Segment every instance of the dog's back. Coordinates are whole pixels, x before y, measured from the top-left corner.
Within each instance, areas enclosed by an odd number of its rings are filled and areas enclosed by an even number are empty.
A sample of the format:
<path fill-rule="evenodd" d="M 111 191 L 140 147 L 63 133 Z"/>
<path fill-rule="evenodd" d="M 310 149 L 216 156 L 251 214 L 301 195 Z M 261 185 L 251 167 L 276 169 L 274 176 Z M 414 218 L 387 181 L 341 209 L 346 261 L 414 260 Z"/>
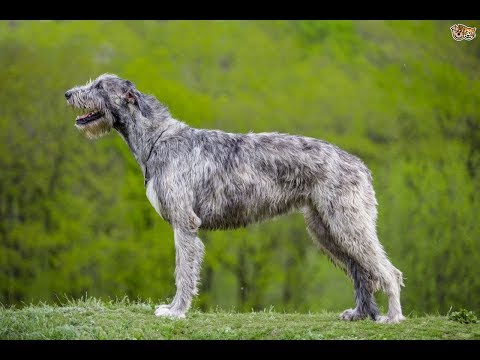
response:
<path fill-rule="evenodd" d="M 202 220 L 202 229 L 222 229 L 239 227 L 297 209 L 317 200 L 313 195 L 314 190 L 325 189 L 329 191 L 348 192 L 351 187 L 361 183 L 369 186 L 370 173 L 360 159 L 325 141 L 303 136 L 278 133 L 259 133 L 237 134 L 214 130 L 195 129 L 186 126 L 157 144 L 158 152 L 162 154 L 162 164 L 152 163 L 149 167 L 163 168 L 158 177 L 168 176 L 170 185 L 174 182 L 178 186 L 185 188 L 185 192 L 192 194 L 193 210 Z"/>

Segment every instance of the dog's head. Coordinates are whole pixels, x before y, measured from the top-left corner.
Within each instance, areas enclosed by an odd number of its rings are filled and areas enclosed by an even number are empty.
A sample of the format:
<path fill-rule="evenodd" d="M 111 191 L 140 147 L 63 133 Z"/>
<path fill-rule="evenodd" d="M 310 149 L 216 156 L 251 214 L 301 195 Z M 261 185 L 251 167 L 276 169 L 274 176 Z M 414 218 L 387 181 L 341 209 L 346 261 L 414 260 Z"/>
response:
<path fill-rule="evenodd" d="M 464 39 L 468 41 L 469 41 L 473 40 L 476 36 L 476 27 L 467 27 L 465 28 Z"/>
<path fill-rule="evenodd" d="M 91 139 L 98 138 L 108 133 L 112 127 L 116 128 L 120 127 L 131 126 L 127 122 L 135 118 L 135 112 L 145 115 L 148 110 L 140 94 L 131 81 L 122 79 L 116 75 L 110 74 L 103 74 L 94 80 L 90 80 L 86 85 L 73 87 L 64 93 L 68 104 L 77 109 L 81 110 L 83 114 L 78 116 L 75 121 L 75 127 L 79 129 L 85 136 Z"/>
<path fill-rule="evenodd" d="M 464 39 L 464 35 L 466 26 L 461 24 L 456 24 L 450 27 L 453 39 L 457 41 L 460 41 Z"/>

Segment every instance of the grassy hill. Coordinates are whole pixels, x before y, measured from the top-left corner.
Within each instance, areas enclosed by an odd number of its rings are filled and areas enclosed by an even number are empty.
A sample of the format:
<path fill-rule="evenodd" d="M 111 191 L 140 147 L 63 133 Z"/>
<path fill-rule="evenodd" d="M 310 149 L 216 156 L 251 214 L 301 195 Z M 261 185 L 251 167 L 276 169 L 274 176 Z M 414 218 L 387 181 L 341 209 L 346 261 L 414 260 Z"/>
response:
<path fill-rule="evenodd" d="M 409 316 L 407 320 L 399 324 L 378 324 L 372 321 L 347 322 L 339 320 L 336 313 L 327 312 L 306 314 L 294 313 L 280 313 L 272 309 L 258 312 L 240 313 L 235 311 L 213 310 L 205 313 L 197 310 L 191 311 L 185 319 L 177 320 L 158 318 L 153 315 L 155 305 L 150 302 L 132 302 L 127 300 L 104 302 L 93 297 L 85 300 L 70 301 L 60 306 L 43 304 L 27 306 L 21 309 L 7 308 L 0 309 L 0 339 L 306 339 L 311 340 L 336 339 L 480 339 L 480 323 L 463 324 L 459 322 L 450 320 L 445 316 Z"/>

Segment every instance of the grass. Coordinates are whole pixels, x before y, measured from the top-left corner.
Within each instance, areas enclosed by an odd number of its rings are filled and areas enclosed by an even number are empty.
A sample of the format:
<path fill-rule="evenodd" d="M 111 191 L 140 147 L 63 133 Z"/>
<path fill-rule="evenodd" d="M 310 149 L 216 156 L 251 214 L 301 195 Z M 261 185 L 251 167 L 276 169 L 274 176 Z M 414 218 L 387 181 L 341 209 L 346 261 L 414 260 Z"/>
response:
<path fill-rule="evenodd" d="M 4 307 L 0 308 L 0 339 L 231 339 L 309 339 L 313 340 L 332 339 L 480 339 L 480 323 L 463 323 L 451 320 L 446 316 L 411 316 L 405 321 L 399 324 L 378 324 L 372 321 L 347 322 L 339 320 L 336 313 L 317 313 L 313 314 L 283 313 L 267 310 L 262 312 L 240 313 L 233 311 L 217 310 L 205 313 L 195 310 L 189 312 L 186 319 L 177 320 L 158 318 L 153 315 L 155 305 L 150 302 L 130 301 L 126 299 L 107 302 L 92 298 L 70 301 L 61 305 L 49 305 L 45 304 L 29 305 L 20 309 Z"/>

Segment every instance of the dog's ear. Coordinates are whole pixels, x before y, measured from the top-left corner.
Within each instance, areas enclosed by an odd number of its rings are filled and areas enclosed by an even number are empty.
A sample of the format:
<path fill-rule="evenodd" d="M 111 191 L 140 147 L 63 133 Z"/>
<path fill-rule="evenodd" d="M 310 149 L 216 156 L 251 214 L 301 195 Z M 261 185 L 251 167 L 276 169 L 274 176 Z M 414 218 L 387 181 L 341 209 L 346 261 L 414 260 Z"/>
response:
<path fill-rule="evenodd" d="M 147 118 L 151 116 L 151 109 L 141 96 L 140 97 L 136 99 L 136 103 L 142 115 L 142 116 Z"/>
<path fill-rule="evenodd" d="M 141 96 L 137 96 L 134 91 L 128 90 L 127 90 L 124 95 L 125 100 L 129 103 L 137 106 L 140 111 L 142 115 L 142 116 L 147 117 L 149 116 L 151 112 L 150 108 L 142 98 Z"/>
<path fill-rule="evenodd" d="M 136 96 L 132 91 L 128 90 L 124 95 L 125 100 L 129 103 L 134 104 L 138 104 L 138 101 Z"/>

